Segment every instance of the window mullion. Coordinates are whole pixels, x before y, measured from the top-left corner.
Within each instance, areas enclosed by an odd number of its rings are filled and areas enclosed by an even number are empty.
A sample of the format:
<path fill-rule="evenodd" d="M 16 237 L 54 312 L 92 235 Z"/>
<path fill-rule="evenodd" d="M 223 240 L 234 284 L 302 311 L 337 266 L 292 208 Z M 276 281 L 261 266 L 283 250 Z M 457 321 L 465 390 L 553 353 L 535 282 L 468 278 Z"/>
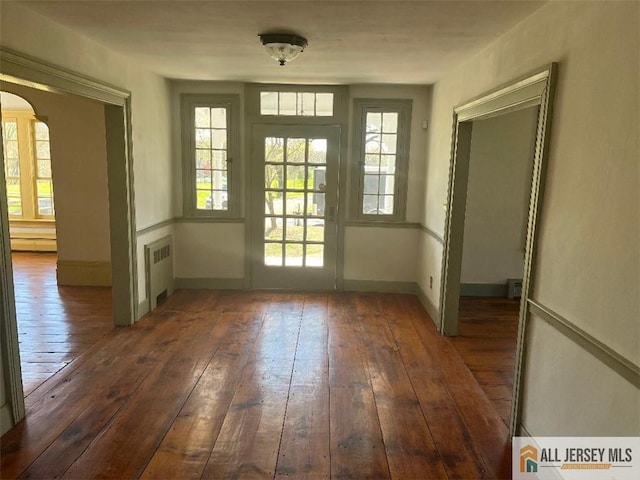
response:
<path fill-rule="evenodd" d="M 21 116 L 17 119 L 18 125 L 18 149 L 20 165 L 20 180 L 22 208 L 22 219 L 36 219 L 35 198 L 35 182 L 33 165 L 35 161 L 35 153 L 33 145 L 33 137 L 30 125 L 30 121 L 26 116 Z"/>

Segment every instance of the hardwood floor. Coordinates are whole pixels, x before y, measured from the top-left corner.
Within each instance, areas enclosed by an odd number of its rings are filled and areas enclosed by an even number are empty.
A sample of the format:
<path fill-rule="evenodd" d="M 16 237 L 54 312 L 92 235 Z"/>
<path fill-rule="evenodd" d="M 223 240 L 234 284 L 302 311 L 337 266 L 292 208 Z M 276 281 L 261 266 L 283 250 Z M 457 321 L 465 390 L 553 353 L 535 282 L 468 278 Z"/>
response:
<path fill-rule="evenodd" d="M 13 252 L 12 256 L 23 384 L 25 395 L 29 395 L 56 373 L 83 354 L 113 327 L 111 315 L 111 289 L 90 287 L 58 287 L 56 281 L 56 254 L 46 253 L 31 253 Z"/>
<path fill-rule="evenodd" d="M 166 302 L 131 328 L 110 328 L 90 347 L 27 397 L 27 418 L 1 438 L 0 477 L 4 478 L 354 478 L 359 479 L 510 478 L 510 447 L 507 427 L 447 337 L 441 337 L 415 297 L 408 295 L 348 293 L 320 294 L 190 290 L 177 292 Z"/>
<path fill-rule="evenodd" d="M 520 299 L 469 297 L 460 297 L 458 336 L 449 338 L 450 340 L 486 394 L 493 403 L 506 425 L 510 423 L 516 352 L 519 309 Z"/>

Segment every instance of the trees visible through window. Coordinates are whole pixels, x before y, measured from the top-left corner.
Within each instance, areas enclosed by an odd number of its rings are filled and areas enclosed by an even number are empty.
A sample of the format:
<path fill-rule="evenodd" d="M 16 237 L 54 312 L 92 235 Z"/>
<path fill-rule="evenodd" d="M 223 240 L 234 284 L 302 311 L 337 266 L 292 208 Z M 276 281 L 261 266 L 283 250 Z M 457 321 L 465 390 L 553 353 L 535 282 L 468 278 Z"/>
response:
<path fill-rule="evenodd" d="M 239 149 L 239 133 L 236 128 L 239 123 L 239 97 L 232 95 L 196 95 L 184 94 L 182 98 L 184 204 L 186 216 L 219 216 L 228 217 L 238 213 L 239 191 L 238 177 L 234 173 L 234 157 Z"/>
<path fill-rule="evenodd" d="M 54 217 L 54 202 L 50 148 L 49 129 L 45 123 L 36 119 L 32 114 L 22 112 L 12 113 L 3 113 L 2 125 L 8 209 L 10 218 L 30 220 L 31 219 L 49 219 Z"/>
<path fill-rule="evenodd" d="M 352 216 L 357 219 L 370 220 L 386 220 L 396 221 L 404 219 L 405 213 L 411 108 L 411 100 L 373 100 L 356 99 L 354 107 L 355 124 L 354 147 L 354 173 L 353 190 L 356 194 L 354 200 L 355 206 L 352 210 Z"/>

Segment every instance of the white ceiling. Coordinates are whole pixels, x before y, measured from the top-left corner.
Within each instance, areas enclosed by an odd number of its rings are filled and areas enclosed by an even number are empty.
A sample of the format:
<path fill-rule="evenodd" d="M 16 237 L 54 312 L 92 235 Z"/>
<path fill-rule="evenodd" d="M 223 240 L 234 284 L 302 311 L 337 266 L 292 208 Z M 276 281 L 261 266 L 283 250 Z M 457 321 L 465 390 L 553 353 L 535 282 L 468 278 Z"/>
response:
<path fill-rule="evenodd" d="M 139 62 L 162 76 L 178 79 L 316 83 L 432 83 L 465 57 L 479 50 L 541 6 L 545 2 L 511 1 L 348 1 L 331 1 L 295 0 L 277 2 L 265 0 L 243 1 L 77 1 L 30 1 L 25 3 L 35 11 Z M 261 32 L 288 31 L 305 36 L 310 42 L 305 52 L 285 67 L 281 67 L 267 55 L 257 36 Z"/>

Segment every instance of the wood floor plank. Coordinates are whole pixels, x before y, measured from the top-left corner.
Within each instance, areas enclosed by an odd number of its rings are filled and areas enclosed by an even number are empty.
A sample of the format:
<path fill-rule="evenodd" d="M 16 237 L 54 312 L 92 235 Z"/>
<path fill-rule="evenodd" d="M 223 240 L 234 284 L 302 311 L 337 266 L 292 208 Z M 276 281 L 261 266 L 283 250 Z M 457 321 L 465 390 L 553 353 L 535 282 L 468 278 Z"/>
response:
<path fill-rule="evenodd" d="M 303 313 L 291 382 L 291 386 L 282 433 L 276 471 L 276 477 L 289 477 L 299 479 L 315 479 L 330 478 L 330 457 L 329 404 L 327 294 L 310 294 L 305 296 Z"/>
<path fill-rule="evenodd" d="M 224 339 L 219 349 L 214 354 L 194 389 L 141 476 L 148 479 L 159 478 L 200 478 L 223 423 L 243 371 L 262 322 L 262 316 L 258 313 L 225 312 L 221 315 L 228 316 L 235 326 Z"/>
<path fill-rule="evenodd" d="M 433 351 L 438 352 L 438 362 L 444 366 L 442 380 L 445 384 L 451 398 L 462 418 L 466 427 L 473 438 L 478 451 L 488 469 L 494 478 L 506 478 L 510 476 L 510 446 L 508 429 L 495 408 L 460 357 L 448 338 L 429 333 L 429 329 L 434 329 L 433 324 L 415 298 L 403 298 L 406 308 L 412 313 L 411 320 L 426 351 Z M 424 325 L 428 325 L 428 329 L 420 327 Z"/>
<path fill-rule="evenodd" d="M 272 303 L 266 315 L 251 358 L 244 369 L 241 380 L 202 476 L 203 479 L 236 478 L 272 478 L 275 473 L 277 458 L 300 326 L 303 301 L 301 295 L 287 295 Z"/>
<path fill-rule="evenodd" d="M 228 318 L 220 317 L 208 321 L 202 316 L 196 316 L 191 319 L 182 319 L 182 321 L 192 321 L 190 327 L 184 330 L 181 341 L 173 344 L 163 358 L 143 382 L 106 429 L 99 433 L 84 452 L 69 468 L 63 478 L 138 478 L 155 452 L 200 377 L 223 336 L 231 326 Z M 134 430 L 129 427 L 134 423 L 139 427 Z"/>
<path fill-rule="evenodd" d="M 139 331 L 139 336 L 128 335 L 122 330 L 105 340 L 89 359 L 79 362 L 74 370 L 66 368 L 56 375 L 60 377 L 45 390 L 38 389 L 33 395 L 33 400 L 27 410 L 27 418 L 3 436 L 0 445 L 1 456 L 0 471 L 9 478 L 14 477 L 24 470 L 86 409 L 98 398 L 109 397 L 112 388 L 116 387 L 120 376 L 124 374 L 135 384 L 147 376 L 155 364 L 166 352 L 166 336 L 184 327 L 177 327 L 169 322 L 159 322 L 155 324 L 139 324 L 130 328 Z"/>
<path fill-rule="evenodd" d="M 390 474 L 372 388 L 364 361 L 356 309 L 347 295 L 334 295 L 329 302 L 329 370 L 330 392 L 330 431 L 331 477 L 341 479 L 377 479 L 390 478 Z"/>
<path fill-rule="evenodd" d="M 361 323 L 362 334 L 367 347 L 365 354 L 367 362 L 387 457 L 392 478 L 414 478 L 447 479 L 445 469 L 436 447 L 410 380 L 408 376 L 397 344 L 390 330 L 385 313 L 379 308 L 377 295 L 361 294 L 356 298 L 358 317 Z"/>
<path fill-rule="evenodd" d="M 385 296 L 380 300 L 387 314 L 391 330 L 397 344 L 413 386 L 437 448 L 450 478 L 493 478 L 485 465 L 464 422 L 450 396 L 443 378 L 443 372 L 447 366 L 440 364 L 437 351 L 427 351 L 420 340 L 417 328 L 431 328 L 427 324 L 415 326 L 412 322 L 412 315 L 404 300 L 395 296 Z"/>
<path fill-rule="evenodd" d="M 519 300 L 503 298 L 461 297 L 460 303 L 458 336 L 449 339 L 494 405 L 507 426 L 511 419 L 511 399 L 513 391 L 519 309 Z M 496 395 L 497 387 L 501 387 L 500 394 Z"/>

